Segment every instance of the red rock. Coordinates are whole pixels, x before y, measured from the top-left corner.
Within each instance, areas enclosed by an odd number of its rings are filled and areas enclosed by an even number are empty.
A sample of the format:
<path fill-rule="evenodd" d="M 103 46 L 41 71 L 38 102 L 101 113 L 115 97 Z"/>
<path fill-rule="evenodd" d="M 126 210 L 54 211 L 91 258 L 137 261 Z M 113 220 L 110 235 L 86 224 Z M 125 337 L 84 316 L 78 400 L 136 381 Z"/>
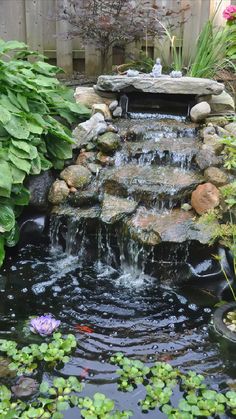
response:
<path fill-rule="evenodd" d="M 202 214 L 218 206 L 220 202 L 220 194 L 218 189 L 211 183 L 206 183 L 201 185 L 200 185 L 193 191 L 191 199 L 191 204 L 197 213 L 201 215 Z"/>

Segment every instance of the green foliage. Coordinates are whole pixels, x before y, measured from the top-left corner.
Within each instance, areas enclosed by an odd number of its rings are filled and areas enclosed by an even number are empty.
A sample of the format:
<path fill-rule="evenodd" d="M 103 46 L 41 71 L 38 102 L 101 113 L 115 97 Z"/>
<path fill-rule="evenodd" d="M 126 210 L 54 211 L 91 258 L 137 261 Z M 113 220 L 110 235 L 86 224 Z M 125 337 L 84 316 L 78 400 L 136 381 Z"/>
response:
<path fill-rule="evenodd" d="M 191 61 L 191 64 L 188 72 L 188 76 L 199 77 L 214 78 L 218 71 L 231 66 L 235 67 L 229 59 L 229 49 L 228 49 L 231 43 L 230 36 L 230 29 L 227 27 L 222 28 L 222 27 L 215 28 L 213 21 L 214 17 L 207 21 L 203 27 L 200 33 L 197 43 L 196 47 L 196 51 Z"/>
<path fill-rule="evenodd" d="M 192 419 L 196 417 L 214 417 L 229 412 L 232 414 L 236 414 L 236 392 L 229 391 L 224 394 L 214 390 L 208 389 L 204 381 L 204 377 L 191 370 L 186 375 L 167 363 L 161 362 L 156 362 L 153 367 L 148 368 L 141 362 L 136 372 L 137 383 L 144 385 L 146 392 L 145 398 L 139 402 L 143 412 L 147 412 L 151 409 L 158 408 L 170 419 Z M 122 372 L 118 371 L 119 377 L 119 388 L 124 391 L 133 391 L 135 381 L 134 370 L 132 371 L 133 365 L 138 361 L 132 360 L 128 360 L 122 353 L 118 353 L 111 357 L 111 362 L 121 366 Z M 184 396 L 179 402 L 177 408 L 173 407 L 171 401 L 174 387 L 175 388 L 184 392 Z M 123 384 L 124 378 L 127 382 L 126 385 Z"/>
<path fill-rule="evenodd" d="M 103 419 L 111 419 L 109 418 L 118 419 L 127 419 L 132 416 L 132 411 L 123 411 L 121 412 L 117 411 L 113 412 L 114 406 L 114 401 L 107 398 L 104 394 L 100 393 L 95 393 L 92 400 L 90 397 L 79 398 L 78 406 L 81 408 L 81 416 L 86 419 L 94 419 L 98 418 Z"/>
<path fill-rule="evenodd" d="M 4 259 L 4 245 L 12 246 L 16 244 L 18 237 L 15 218 L 20 212 L 22 207 L 28 204 L 29 194 L 22 184 L 27 175 L 38 175 L 42 170 L 47 170 L 51 167 L 62 168 L 65 160 L 72 156 L 72 145 L 73 141 L 70 130 L 62 123 L 54 118 L 59 115 L 66 122 L 71 123 L 82 117 L 87 118 L 91 112 L 85 107 L 73 102 L 73 96 L 68 89 L 60 84 L 56 77 L 57 73 L 61 71 L 58 67 L 53 66 L 43 61 L 28 62 L 26 57 L 37 54 L 29 51 L 25 44 L 17 41 L 6 41 L 0 40 L 0 148 L 0 267 Z M 11 52 L 11 57 L 5 60 L 7 52 Z"/>
<path fill-rule="evenodd" d="M 135 60 L 130 61 L 127 63 L 116 66 L 114 70 L 118 71 L 120 73 L 127 71 L 128 69 L 132 69 L 137 70 L 143 73 L 149 73 L 151 72 L 155 62 L 154 61 L 151 57 L 147 56 L 144 51 L 140 51 L 139 53 L 139 57 Z"/>
<path fill-rule="evenodd" d="M 66 410 L 72 406 L 77 406 L 79 398 L 75 393 L 81 392 L 83 387 L 76 377 L 70 377 L 66 379 L 59 377 L 60 378 L 55 378 L 52 385 L 45 381 L 41 383 L 38 397 L 30 403 L 25 403 L 20 400 L 13 401 L 11 400 L 12 396 L 10 391 L 4 386 L 0 386 L 0 413 L 1 417 L 12 418 L 47 418 L 60 419 L 64 417 L 64 416 L 61 412 Z"/>
<path fill-rule="evenodd" d="M 27 374 L 31 374 L 34 370 L 38 368 L 38 363 L 43 361 L 51 366 L 59 362 L 65 363 L 69 361 L 69 357 L 68 356 L 76 346 L 76 340 L 73 334 L 68 334 L 64 339 L 60 333 L 53 333 L 53 339 L 47 343 L 44 342 L 40 344 L 32 344 L 28 346 L 25 346 L 19 349 L 14 341 L 0 339 L 0 352 L 4 353 L 11 359 L 11 363 L 9 365 L 9 369 L 16 370 L 18 375 Z"/>
<path fill-rule="evenodd" d="M 224 154 L 225 160 L 224 167 L 229 170 L 236 169 L 236 139 L 234 136 L 230 136 L 228 137 L 221 140 L 221 141 L 225 146 L 224 150 Z"/>

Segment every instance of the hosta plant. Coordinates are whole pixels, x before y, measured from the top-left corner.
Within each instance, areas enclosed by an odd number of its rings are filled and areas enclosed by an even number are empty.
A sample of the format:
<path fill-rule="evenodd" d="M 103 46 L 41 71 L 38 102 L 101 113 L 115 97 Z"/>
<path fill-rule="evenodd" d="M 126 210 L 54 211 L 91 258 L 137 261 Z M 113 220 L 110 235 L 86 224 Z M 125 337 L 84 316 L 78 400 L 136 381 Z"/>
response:
<path fill-rule="evenodd" d="M 71 124 L 79 118 L 87 118 L 91 112 L 85 107 L 73 102 L 73 93 L 58 81 L 56 76 L 60 69 L 45 62 L 39 60 L 32 62 L 27 61 L 27 57 L 35 53 L 29 51 L 25 44 L 17 41 L 6 41 L 0 40 L 0 267 L 3 262 L 5 254 L 4 246 L 15 246 L 19 234 L 15 218 L 20 214 L 22 207 L 28 204 L 29 198 L 29 192 L 24 186 L 24 180 L 29 175 L 37 175 L 42 171 L 51 168 L 62 169 L 65 159 L 71 158 L 73 141 L 70 130 L 65 125 Z M 59 116 L 62 122 L 57 121 Z"/>

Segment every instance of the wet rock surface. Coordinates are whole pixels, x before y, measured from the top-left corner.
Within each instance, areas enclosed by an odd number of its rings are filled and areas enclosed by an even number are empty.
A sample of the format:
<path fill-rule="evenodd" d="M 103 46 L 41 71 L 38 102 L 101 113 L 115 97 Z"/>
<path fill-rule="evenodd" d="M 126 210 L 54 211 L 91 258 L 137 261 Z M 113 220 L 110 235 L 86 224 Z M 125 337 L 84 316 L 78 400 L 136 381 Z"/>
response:
<path fill-rule="evenodd" d="M 145 209 L 140 209 L 134 216 L 127 221 L 126 226 L 131 237 L 137 240 L 143 244 L 154 246 L 162 242 L 168 242 L 181 243 L 187 241 L 198 241 L 203 244 L 208 243 L 213 233 L 215 226 L 198 222 L 196 223 L 194 211 L 189 211 L 187 212 L 179 209 L 175 209 L 169 213 L 157 214 L 150 211 L 146 211 Z"/>
<path fill-rule="evenodd" d="M 80 188 L 81 189 L 90 183 L 91 177 L 91 172 L 85 167 L 81 165 L 71 165 L 66 168 L 61 172 L 60 176 L 67 184 L 70 187 Z"/>
<path fill-rule="evenodd" d="M 103 183 L 105 191 L 110 194 L 126 197 L 131 196 L 139 202 L 143 202 L 150 206 L 156 200 L 176 198 L 179 199 L 189 194 L 203 179 L 200 175 L 193 172 L 189 172 L 176 168 L 171 167 L 141 166 L 129 164 L 124 167 L 112 169 L 105 177 Z"/>
<path fill-rule="evenodd" d="M 136 201 L 121 198 L 107 194 L 105 194 L 104 197 L 102 205 L 101 216 L 101 220 L 105 223 L 114 223 L 121 220 L 123 217 L 134 212 L 138 205 Z"/>
<path fill-rule="evenodd" d="M 218 189 L 211 183 L 206 183 L 202 185 L 199 185 L 196 189 L 192 194 L 191 200 L 191 204 L 192 206 L 199 215 L 206 213 L 206 212 L 215 208 L 219 205 L 220 201 L 220 194 Z"/>

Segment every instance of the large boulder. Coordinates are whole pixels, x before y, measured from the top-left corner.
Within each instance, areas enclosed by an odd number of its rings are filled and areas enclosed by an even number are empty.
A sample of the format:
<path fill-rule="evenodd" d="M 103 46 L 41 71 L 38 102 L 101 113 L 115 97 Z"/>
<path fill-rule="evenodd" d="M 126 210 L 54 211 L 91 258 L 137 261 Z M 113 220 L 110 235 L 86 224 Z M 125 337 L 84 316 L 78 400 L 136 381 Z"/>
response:
<path fill-rule="evenodd" d="M 192 206 L 199 215 L 206 213 L 206 212 L 215 208 L 219 205 L 220 201 L 220 194 L 218 189 L 211 183 L 204 183 L 206 184 L 199 185 L 193 192 L 191 198 L 191 204 Z"/>
<path fill-rule="evenodd" d="M 105 97 L 101 97 L 99 94 L 94 91 L 93 87 L 90 87 L 78 86 L 75 91 L 74 96 L 77 103 L 81 103 L 91 109 L 94 104 L 105 104 L 109 106 L 116 98 L 116 96 L 111 94 L 110 98 Z"/>
<path fill-rule="evenodd" d="M 91 172 L 85 167 L 81 165 L 71 165 L 66 168 L 60 173 L 60 177 L 66 182 L 69 187 L 73 187 L 76 188 L 81 189 L 89 184 L 91 180 Z"/>
<path fill-rule="evenodd" d="M 210 94 L 218 95 L 223 91 L 224 85 L 210 79 L 188 77 L 184 77 L 176 79 L 166 75 L 160 77 L 154 78 L 149 75 L 140 75 L 131 77 L 120 75 L 103 75 L 98 78 L 97 85 L 94 87 L 97 92 L 109 91 L 110 92 L 130 92 L 134 91 L 152 93 L 180 94 L 197 95 L 212 95 Z"/>
<path fill-rule="evenodd" d="M 55 179 L 55 177 L 52 171 L 45 171 L 38 175 L 29 177 L 25 185 L 29 190 L 30 194 L 30 200 L 29 204 L 40 211 L 46 211 L 48 207 L 48 195 L 50 188 L 53 183 Z"/>
<path fill-rule="evenodd" d="M 116 133 L 110 132 L 108 132 L 98 137 L 97 144 L 98 149 L 102 151 L 103 153 L 112 154 L 120 147 L 120 137 Z"/>
<path fill-rule="evenodd" d="M 69 194 L 70 191 L 65 181 L 63 180 L 56 180 L 52 185 L 49 192 L 48 198 L 49 202 L 53 204 L 54 205 L 58 205 L 64 201 L 66 201 L 65 200 Z"/>
<path fill-rule="evenodd" d="M 226 92 L 224 91 L 219 95 L 213 95 L 211 98 L 209 102 L 211 109 L 211 113 L 213 114 L 217 114 L 234 113 L 235 111 L 235 106 L 233 98 Z"/>
<path fill-rule="evenodd" d="M 203 101 L 204 102 L 201 102 L 192 107 L 190 113 L 191 120 L 194 122 L 200 122 L 206 119 L 206 117 L 210 114 L 211 110 L 210 106 L 207 102 Z"/>
<path fill-rule="evenodd" d="M 89 142 L 94 140 L 95 139 L 101 134 L 105 133 L 107 129 L 107 125 L 105 121 L 104 116 L 100 113 L 95 113 L 90 119 L 84 122 L 79 124 L 73 131 L 73 136 L 75 140 L 76 144 L 73 148 L 81 148 L 88 145 Z"/>
<path fill-rule="evenodd" d="M 217 155 L 220 154 L 224 147 L 224 146 L 222 143 L 222 138 L 220 137 L 216 134 L 205 134 L 204 137 L 203 142 L 207 147 L 211 147 Z M 203 149 L 207 148 L 204 145 Z"/>

